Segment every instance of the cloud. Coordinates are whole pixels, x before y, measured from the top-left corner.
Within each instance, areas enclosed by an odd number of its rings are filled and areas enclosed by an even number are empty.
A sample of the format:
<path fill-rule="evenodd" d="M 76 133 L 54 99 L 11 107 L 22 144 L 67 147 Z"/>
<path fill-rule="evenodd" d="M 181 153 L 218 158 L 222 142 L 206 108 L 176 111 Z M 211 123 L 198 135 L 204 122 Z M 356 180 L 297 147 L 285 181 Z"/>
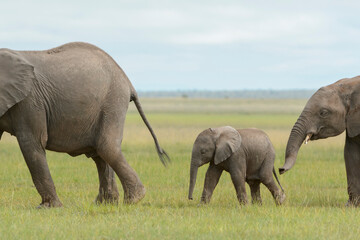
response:
<path fill-rule="evenodd" d="M 64 0 L 61 4 L 52 2 L 34 1 L 30 2 L 22 2 L 22 7 L 18 8 L 17 3 L 9 2 L 2 5 L 3 10 L 0 23 L 1 34 L 0 41 L 6 42 L 13 38 L 19 42 L 22 33 L 24 38 L 39 41 L 47 42 L 59 39 L 57 42 L 73 38 L 81 38 L 99 41 L 136 42 L 146 41 L 156 43 L 182 45 L 218 45 L 244 43 L 270 43 L 286 45 L 308 45 L 331 44 L 338 41 L 339 36 L 333 34 L 330 27 L 334 21 L 331 15 L 316 11 L 302 11 L 288 3 L 276 4 L 270 9 L 266 6 L 246 4 L 242 1 L 211 2 L 207 4 L 203 1 L 192 2 L 188 1 L 171 5 L 165 1 L 155 1 L 155 5 L 147 4 L 145 0 L 137 4 L 126 1 L 105 1 L 100 5 L 91 2 L 79 1 L 72 2 Z M 349 27 L 348 33 L 359 36 L 358 30 Z M 35 15 L 36 9 L 42 9 Z M 22 18 L 14 17 L 15 13 Z M 338 30 L 343 31 L 339 25 Z"/>
<path fill-rule="evenodd" d="M 307 81 L 310 87 L 320 84 L 311 77 L 321 76 L 321 83 L 336 76 L 348 76 L 357 75 L 360 31 L 357 12 L 360 2 L 350 1 L 343 2 L 315 1 L 264 1 L 260 4 L 256 1 L 228 0 L 223 1 L 205 0 L 192 1 L 188 0 L 178 1 L 155 0 L 151 1 L 140 0 L 96 1 L 86 0 L 73 1 L 65 0 L 60 2 L 35 0 L 31 1 L 16 1 L 4 0 L 1 5 L 0 26 L 0 47 L 7 47 L 17 49 L 46 49 L 71 41 L 84 41 L 93 43 L 103 48 L 113 56 L 141 89 L 150 88 L 156 89 L 157 85 L 152 83 L 166 82 L 167 87 L 190 89 L 194 86 L 198 88 L 206 84 L 208 88 L 241 88 L 296 87 L 301 86 L 301 81 Z"/>
<path fill-rule="evenodd" d="M 325 43 L 331 40 L 328 36 L 324 35 L 324 29 L 329 22 L 328 17 L 317 13 L 299 13 L 296 11 L 289 11 L 285 13 L 277 10 L 244 8 L 237 6 L 230 7 L 212 6 L 214 7 L 202 9 L 202 20 L 198 21 L 197 16 L 189 21 L 189 26 L 184 26 L 180 31 L 169 38 L 170 41 L 177 44 L 212 44 L 217 45 L 222 44 L 241 43 L 264 42 L 282 42 L 286 44 L 312 44 L 314 41 L 316 44 Z M 186 17 L 191 19 L 192 15 Z M 292 41 L 286 42 L 291 39 Z"/>
<path fill-rule="evenodd" d="M 269 11 L 265 9 L 260 9 L 256 6 L 244 7 L 241 3 L 220 3 L 207 5 L 203 2 L 198 3 L 186 2 L 182 4 L 173 6 L 161 5 L 150 6 L 146 5 L 136 7 L 136 5 L 121 1 L 118 3 L 105 1 L 102 5 L 93 4 L 82 1 L 64 1 L 60 4 L 50 3 L 35 2 L 23 2 L 21 9 L 14 3 L 4 4 L 0 24 L 1 31 L 9 36 L 10 32 L 17 31 L 28 34 L 24 37 L 39 39 L 43 36 L 43 32 L 49 32 L 53 35 L 62 36 L 77 36 L 82 35 L 94 39 L 103 39 L 111 36 L 118 41 L 139 41 L 144 40 L 174 44 L 224 44 L 241 42 L 278 40 L 282 37 L 302 36 L 316 32 L 326 23 L 323 17 L 313 14 L 299 14 L 295 12 L 284 14 L 280 11 Z M 8 41 L 9 37 L 1 35 L 0 41 Z M 15 13 L 22 18 L 14 17 Z M 35 9 L 42 9 L 37 13 Z M 50 40 L 46 37 L 45 41 Z"/>

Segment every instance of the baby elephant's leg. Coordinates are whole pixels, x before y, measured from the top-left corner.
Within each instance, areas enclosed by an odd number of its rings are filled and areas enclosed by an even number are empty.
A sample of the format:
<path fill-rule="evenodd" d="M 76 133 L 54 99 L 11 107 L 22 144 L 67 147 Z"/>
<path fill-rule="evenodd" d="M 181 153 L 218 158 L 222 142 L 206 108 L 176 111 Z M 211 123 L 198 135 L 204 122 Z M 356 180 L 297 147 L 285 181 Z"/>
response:
<path fill-rule="evenodd" d="M 271 172 L 267 171 L 267 173 L 262 175 L 261 181 L 269 190 L 273 196 L 273 197 L 275 201 L 276 205 L 281 205 L 285 200 L 285 193 L 279 189 L 275 182 Z"/>
<path fill-rule="evenodd" d="M 249 180 L 248 183 L 250 187 L 251 190 L 252 204 L 257 204 L 261 205 L 262 203 L 262 201 L 260 193 L 260 181 L 258 180 Z"/>
<path fill-rule="evenodd" d="M 232 181 L 234 185 L 237 195 L 238 200 L 241 205 L 243 205 L 247 204 L 247 197 L 245 185 L 245 175 L 239 170 L 232 170 L 230 173 Z"/>
<path fill-rule="evenodd" d="M 263 180 L 262 183 L 268 188 L 272 195 L 274 199 L 276 204 L 279 205 L 280 205 L 284 202 L 285 198 L 285 194 L 279 189 L 272 177 L 269 179 Z"/>
<path fill-rule="evenodd" d="M 275 157 L 274 150 L 272 150 L 267 159 L 265 159 L 264 163 L 260 171 L 260 178 L 262 183 L 268 188 L 272 195 L 277 205 L 281 205 L 285 200 L 285 193 L 281 190 L 279 189 L 277 184 L 275 182 L 273 176 L 273 169 Z"/>
<path fill-rule="evenodd" d="M 218 182 L 223 170 L 219 168 L 215 165 L 211 163 L 206 173 L 205 179 L 203 192 L 202 195 L 201 200 L 203 203 L 207 203 L 210 202 L 211 197 L 216 186 Z"/>

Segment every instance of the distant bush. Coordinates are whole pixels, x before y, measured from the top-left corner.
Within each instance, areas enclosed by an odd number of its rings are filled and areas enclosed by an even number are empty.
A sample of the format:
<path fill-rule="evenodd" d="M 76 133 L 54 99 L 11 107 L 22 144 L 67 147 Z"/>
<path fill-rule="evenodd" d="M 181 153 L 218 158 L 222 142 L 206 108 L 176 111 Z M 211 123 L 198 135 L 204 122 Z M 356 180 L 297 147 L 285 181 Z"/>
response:
<path fill-rule="evenodd" d="M 190 98 L 222 98 L 226 99 L 230 98 L 251 99 L 306 99 L 310 97 L 316 90 L 244 90 L 222 91 L 216 91 L 194 90 L 180 90 L 176 91 L 139 91 L 139 97 L 160 98 L 169 98 L 173 97 Z"/>

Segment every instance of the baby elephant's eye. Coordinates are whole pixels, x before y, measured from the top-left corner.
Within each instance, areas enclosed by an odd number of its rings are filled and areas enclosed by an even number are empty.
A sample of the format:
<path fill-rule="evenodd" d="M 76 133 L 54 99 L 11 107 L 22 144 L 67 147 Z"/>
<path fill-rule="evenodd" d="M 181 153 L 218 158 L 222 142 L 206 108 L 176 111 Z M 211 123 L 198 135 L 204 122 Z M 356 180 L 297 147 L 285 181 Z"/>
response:
<path fill-rule="evenodd" d="M 203 148 L 200 152 L 202 155 L 206 153 L 206 150 L 204 149 Z"/>

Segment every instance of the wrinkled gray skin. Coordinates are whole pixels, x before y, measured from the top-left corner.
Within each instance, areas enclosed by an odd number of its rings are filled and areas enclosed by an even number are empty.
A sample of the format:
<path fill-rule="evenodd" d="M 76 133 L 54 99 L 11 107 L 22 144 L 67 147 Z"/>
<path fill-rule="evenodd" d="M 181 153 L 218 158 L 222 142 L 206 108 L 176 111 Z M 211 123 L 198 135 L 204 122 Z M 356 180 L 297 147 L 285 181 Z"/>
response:
<path fill-rule="evenodd" d="M 158 153 L 162 161 L 168 160 L 166 154 L 160 147 L 154 133 L 146 119 L 138 99 L 137 94 L 132 85 L 123 71 L 110 56 L 100 49 L 87 43 L 70 43 L 53 49 L 44 51 L 15 51 L 8 49 L 0 49 L 0 136 L 5 131 L 16 137 L 32 177 L 34 184 L 42 199 L 40 207 L 58 207 L 62 205 L 57 195 L 46 160 L 45 149 L 67 153 L 73 156 L 84 154 L 95 161 L 98 171 L 100 186 L 96 202 L 116 202 L 119 196 L 114 175 L 114 169 L 120 180 L 124 190 L 124 202 L 129 203 L 136 203 L 144 197 L 145 189 L 138 176 L 125 160 L 121 150 L 124 123 L 127 110 L 130 101 L 134 101 L 138 110 L 154 139 Z"/>
<path fill-rule="evenodd" d="M 306 105 L 291 131 L 286 148 L 285 164 L 279 169 L 280 175 L 292 168 L 295 163 L 299 149 L 301 145 L 307 137 L 311 140 L 323 139 L 328 137 L 337 136 L 346 130 L 346 137 L 344 153 L 347 177 L 348 191 L 349 198 L 347 206 L 359 206 L 360 201 L 360 76 L 348 79 L 343 79 L 338 81 L 333 84 L 320 88 L 308 101 Z"/>
<path fill-rule="evenodd" d="M 199 134 L 193 146 L 190 171 L 190 181 L 188 198 L 192 200 L 193 191 L 195 185 L 198 168 L 203 165 L 210 162 L 209 168 L 206 173 L 204 187 L 201 199 L 202 203 L 208 203 L 218 182 L 223 170 L 229 172 L 237 194 L 237 198 L 240 204 L 247 204 L 247 198 L 245 182 L 249 184 L 251 191 L 252 203 L 262 203 L 260 192 L 260 183 L 263 183 L 270 191 L 278 205 L 282 204 L 285 199 L 285 194 L 278 180 L 274 169 L 275 151 L 268 137 L 263 131 L 256 129 L 245 129 L 237 130 L 231 127 L 227 126 L 226 127 L 212 128 L 205 130 Z M 282 190 L 279 190 L 273 178 L 272 174 L 274 174 Z"/>

